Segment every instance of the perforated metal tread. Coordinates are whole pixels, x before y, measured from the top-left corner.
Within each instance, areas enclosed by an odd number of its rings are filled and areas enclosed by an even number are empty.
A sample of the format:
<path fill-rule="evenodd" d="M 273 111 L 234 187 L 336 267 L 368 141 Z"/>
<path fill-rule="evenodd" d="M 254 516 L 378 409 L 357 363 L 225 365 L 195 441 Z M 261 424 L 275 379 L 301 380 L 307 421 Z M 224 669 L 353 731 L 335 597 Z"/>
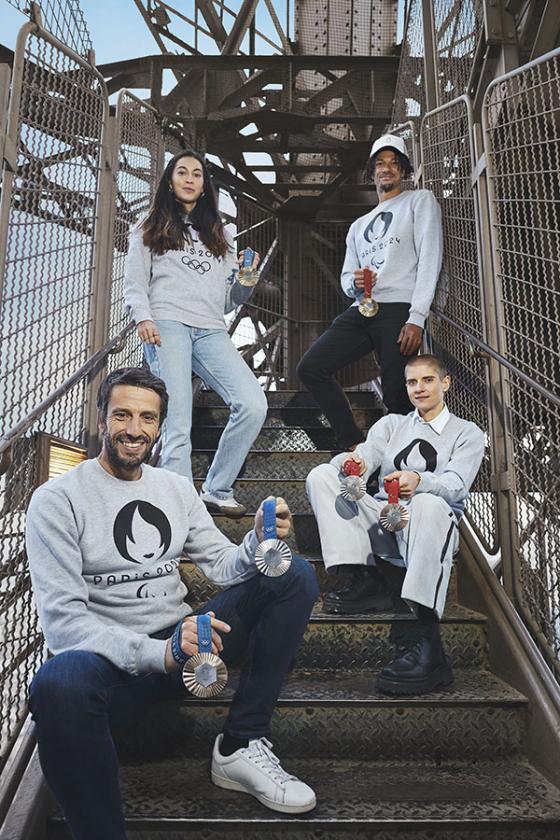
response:
<path fill-rule="evenodd" d="M 371 838 L 376 837 L 376 829 L 424 827 L 429 820 L 433 827 L 469 825 L 478 829 L 482 827 L 516 830 L 545 824 L 560 831 L 560 792 L 554 788 L 530 765 L 522 761 L 467 763 L 452 762 L 439 765 L 425 763 L 303 760 L 284 762 L 286 769 L 313 786 L 317 795 L 318 807 L 306 815 L 289 817 L 270 811 L 248 795 L 225 791 L 214 786 L 209 779 L 210 744 L 207 759 L 170 761 L 141 766 L 124 766 L 121 770 L 121 784 L 129 829 L 171 828 L 180 829 L 191 823 L 208 829 L 212 824 L 220 833 L 259 823 L 263 832 L 271 828 L 305 826 L 309 828 L 367 829 Z"/>
<path fill-rule="evenodd" d="M 277 407 L 318 408 L 318 404 L 314 397 L 307 391 L 282 390 L 280 391 L 267 391 L 266 396 L 269 407 Z M 353 408 L 371 408 L 382 407 L 376 394 L 372 391 L 356 391 L 345 389 L 345 394 Z M 200 390 L 196 399 L 196 407 L 224 407 L 225 403 L 214 391 Z"/>
<path fill-rule="evenodd" d="M 297 668 L 287 677 L 276 706 L 332 706 L 369 705 L 374 707 L 449 706 L 461 705 L 474 706 L 495 706 L 526 707 L 527 701 L 523 695 L 487 670 L 455 669 L 453 685 L 422 695 L 411 695 L 399 698 L 383 695 L 375 690 L 375 675 L 370 671 L 347 670 L 329 671 L 305 671 Z M 229 703 L 238 683 L 238 673 L 231 673 L 228 685 L 222 694 L 217 697 L 202 701 L 191 695 L 185 695 L 184 704 L 190 706 L 220 706 Z"/>

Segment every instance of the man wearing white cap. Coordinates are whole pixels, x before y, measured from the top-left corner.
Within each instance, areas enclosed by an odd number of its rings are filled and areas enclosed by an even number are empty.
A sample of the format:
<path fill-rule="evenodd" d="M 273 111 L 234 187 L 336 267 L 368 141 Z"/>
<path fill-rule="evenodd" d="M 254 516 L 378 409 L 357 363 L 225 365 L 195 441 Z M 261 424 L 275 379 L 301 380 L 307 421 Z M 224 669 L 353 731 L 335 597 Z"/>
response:
<path fill-rule="evenodd" d="M 300 362 L 297 371 L 302 382 L 315 397 L 335 432 L 341 449 L 348 451 L 364 439 L 355 422 L 348 400 L 333 374 L 374 350 L 380 363 L 383 399 L 389 413 L 406 414 L 412 409 L 405 387 L 404 369 L 408 358 L 417 352 L 421 343 L 424 326 L 434 294 L 442 260 L 441 208 L 430 190 L 402 190 L 402 180 L 410 176 L 412 169 L 403 138 L 387 133 L 376 140 L 370 153 L 367 174 L 374 182 L 379 198 L 378 205 L 351 224 L 346 241 L 346 254 L 341 275 L 341 285 L 345 294 L 354 299 L 352 305 L 340 315 L 309 349 Z M 380 307 L 375 315 L 368 317 L 360 312 L 359 305 L 364 297 L 364 267 L 372 271 L 373 297 Z"/>

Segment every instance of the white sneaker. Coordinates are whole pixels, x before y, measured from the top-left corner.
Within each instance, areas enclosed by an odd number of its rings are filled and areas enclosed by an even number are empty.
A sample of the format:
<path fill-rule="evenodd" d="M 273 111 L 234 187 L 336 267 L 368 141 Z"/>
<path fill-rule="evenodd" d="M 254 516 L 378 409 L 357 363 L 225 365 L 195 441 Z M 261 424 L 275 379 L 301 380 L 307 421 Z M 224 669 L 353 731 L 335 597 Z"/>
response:
<path fill-rule="evenodd" d="M 240 517 L 246 513 L 247 508 L 236 500 L 233 496 L 227 499 L 221 499 L 207 492 L 203 484 L 200 494 L 200 497 L 210 512 L 221 513 L 229 516 Z"/>
<path fill-rule="evenodd" d="M 219 787 L 248 793 L 270 809 L 286 813 L 304 813 L 316 807 L 316 797 L 314 792 L 308 785 L 283 770 L 279 760 L 272 751 L 272 745 L 265 737 L 249 741 L 248 747 L 239 749 L 230 756 L 222 756 L 219 750 L 223 735 L 219 734 L 215 741 L 212 758 L 211 779 Z"/>

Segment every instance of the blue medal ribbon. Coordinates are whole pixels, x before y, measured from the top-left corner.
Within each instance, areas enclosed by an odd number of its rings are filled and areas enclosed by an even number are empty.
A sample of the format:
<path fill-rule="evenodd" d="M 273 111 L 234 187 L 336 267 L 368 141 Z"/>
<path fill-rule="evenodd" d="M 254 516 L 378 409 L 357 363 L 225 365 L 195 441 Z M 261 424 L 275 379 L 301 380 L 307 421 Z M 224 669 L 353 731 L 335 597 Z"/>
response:
<path fill-rule="evenodd" d="M 263 502 L 263 529 L 264 539 L 277 539 L 276 520 L 276 498 L 273 499 L 268 499 Z"/>
<path fill-rule="evenodd" d="M 198 653 L 212 653 L 212 640 L 211 617 L 209 614 L 197 615 Z"/>
<path fill-rule="evenodd" d="M 254 252 L 249 248 L 244 249 L 243 257 L 242 268 L 246 269 L 250 269 L 252 266 L 254 258 Z"/>

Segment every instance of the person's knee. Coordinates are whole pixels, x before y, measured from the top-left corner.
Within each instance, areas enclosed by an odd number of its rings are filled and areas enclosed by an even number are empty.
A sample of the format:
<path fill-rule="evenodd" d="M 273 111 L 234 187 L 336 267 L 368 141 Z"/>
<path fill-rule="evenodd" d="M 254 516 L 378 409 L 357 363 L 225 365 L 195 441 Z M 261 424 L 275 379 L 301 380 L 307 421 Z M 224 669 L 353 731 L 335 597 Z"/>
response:
<path fill-rule="evenodd" d="M 410 513 L 416 517 L 420 516 L 425 517 L 448 516 L 450 509 L 447 503 L 442 498 L 429 493 L 418 493 L 411 498 L 410 505 Z"/>
<path fill-rule="evenodd" d="M 311 385 L 319 374 L 319 370 L 318 365 L 314 357 L 314 354 L 308 351 L 300 360 L 296 368 L 296 374 L 302 383 L 307 386 L 309 382 Z"/>
<path fill-rule="evenodd" d="M 292 582 L 300 599 L 305 602 L 306 606 L 311 607 L 315 602 L 319 594 L 319 590 L 316 573 L 314 567 L 309 561 L 298 555 L 292 558 L 291 570 L 290 568 Z"/>
<path fill-rule="evenodd" d="M 99 665 L 105 661 L 97 655 L 86 651 L 66 651 L 48 660 L 41 667 L 35 676 L 30 686 L 30 708 L 35 721 L 46 721 L 56 719 L 67 724 L 77 715 L 86 710 L 89 701 L 97 692 L 101 683 Z"/>
<path fill-rule="evenodd" d="M 257 386 L 248 396 L 244 394 L 244 398 L 238 402 L 236 401 L 231 403 L 231 412 L 239 417 L 238 418 L 249 426 L 260 429 L 265 421 L 268 409 L 267 399 L 263 391 L 255 380 Z"/>
<path fill-rule="evenodd" d="M 328 463 L 323 463 L 313 468 L 308 475 L 306 479 L 306 488 L 308 494 L 315 492 L 320 488 L 328 486 L 332 484 L 338 480 L 338 472 L 332 464 Z"/>

